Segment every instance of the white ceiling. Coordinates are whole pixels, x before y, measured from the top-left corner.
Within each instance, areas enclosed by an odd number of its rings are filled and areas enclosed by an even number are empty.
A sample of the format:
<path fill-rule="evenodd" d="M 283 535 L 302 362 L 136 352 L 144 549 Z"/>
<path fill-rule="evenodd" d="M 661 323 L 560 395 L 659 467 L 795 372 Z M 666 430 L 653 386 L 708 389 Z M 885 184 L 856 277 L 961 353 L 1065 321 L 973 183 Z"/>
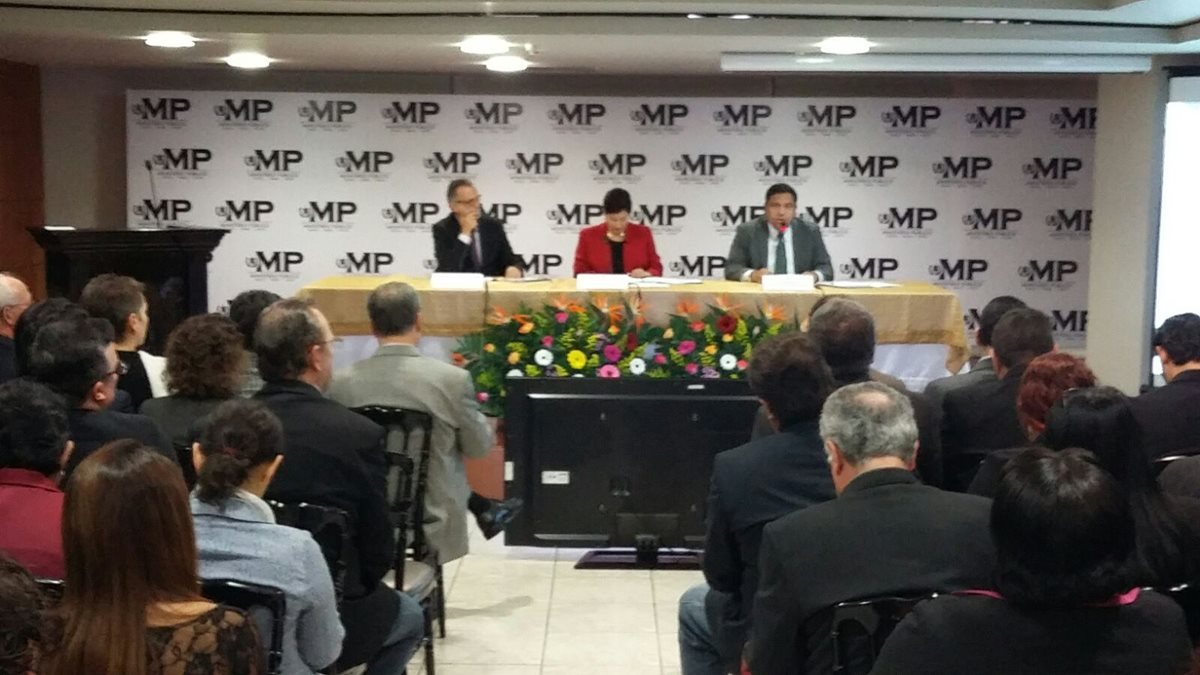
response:
<path fill-rule="evenodd" d="M 718 73 L 721 52 L 814 52 L 814 43 L 831 35 L 861 35 L 877 43 L 876 52 L 946 54 L 1157 54 L 1200 53 L 1200 0 L 843 0 L 839 2 L 761 1 L 757 2 L 578 0 L 535 1 L 393 0 L 44 0 L 33 2 L 8 1 L 0 11 L 0 58 L 44 65 L 84 65 L 134 67 L 195 66 L 213 63 L 235 49 L 254 48 L 282 61 L 275 67 L 292 69 L 430 72 L 478 72 L 480 58 L 460 54 L 452 45 L 467 34 L 495 33 L 534 47 L 529 57 L 539 68 L 561 72 L 630 73 Z M 168 51 L 146 47 L 137 38 L 149 30 L 189 30 L 205 41 L 191 50 Z M 733 12 L 755 15 L 747 21 L 720 17 Z M 687 19 L 687 12 L 706 14 L 708 19 Z"/>

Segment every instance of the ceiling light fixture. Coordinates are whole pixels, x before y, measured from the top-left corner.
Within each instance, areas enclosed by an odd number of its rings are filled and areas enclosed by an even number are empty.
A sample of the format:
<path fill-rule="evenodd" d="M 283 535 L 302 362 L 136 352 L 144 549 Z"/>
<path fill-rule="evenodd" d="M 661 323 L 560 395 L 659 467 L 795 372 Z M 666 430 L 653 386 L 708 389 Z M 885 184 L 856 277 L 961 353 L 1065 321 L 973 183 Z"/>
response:
<path fill-rule="evenodd" d="M 268 67 L 272 63 L 272 59 L 261 53 L 248 51 L 242 51 L 231 54 L 223 59 L 226 64 L 232 67 L 243 69 L 263 69 Z"/>
<path fill-rule="evenodd" d="M 1150 56 L 1046 54 L 878 54 L 827 58 L 797 54 L 775 53 L 722 53 L 720 64 L 722 72 L 867 72 L 884 73 L 893 72 L 916 73 L 1061 73 L 1084 74 L 1109 73 L 1145 73 L 1151 68 Z"/>
<path fill-rule="evenodd" d="M 156 31 L 148 34 L 143 38 L 146 45 L 153 47 L 177 49 L 178 48 L 190 48 L 195 46 L 196 41 L 192 35 L 188 33 L 180 31 Z"/>
<path fill-rule="evenodd" d="M 861 37 L 843 36 L 837 36 L 824 39 L 816 45 L 822 53 L 838 55 L 853 55 L 866 53 L 875 45 L 869 41 Z"/>
<path fill-rule="evenodd" d="M 487 59 L 484 64 L 489 71 L 505 73 L 521 72 L 525 70 L 531 65 L 529 61 L 519 56 L 509 55 L 498 55 Z"/>
<path fill-rule="evenodd" d="M 735 20 L 747 20 L 753 17 L 749 14 L 732 14 L 727 18 Z"/>
<path fill-rule="evenodd" d="M 467 37 L 457 45 L 462 53 L 477 55 L 498 55 L 507 53 L 512 45 L 503 37 L 496 35 L 473 35 Z"/>
<path fill-rule="evenodd" d="M 701 19 L 705 18 L 703 14 L 693 13 L 686 14 L 686 18 L 694 20 Z"/>

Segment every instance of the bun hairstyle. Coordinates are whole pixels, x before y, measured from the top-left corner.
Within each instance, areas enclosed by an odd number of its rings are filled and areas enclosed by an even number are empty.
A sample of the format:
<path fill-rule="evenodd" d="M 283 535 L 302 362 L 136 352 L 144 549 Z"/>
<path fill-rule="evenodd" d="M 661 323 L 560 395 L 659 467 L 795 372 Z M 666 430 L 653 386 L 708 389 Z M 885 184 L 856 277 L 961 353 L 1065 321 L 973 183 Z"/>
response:
<path fill-rule="evenodd" d="M 282 452 L 282 427 L 277 417 L 261 403 L 249 400 L 232 400 L 222 404 L 206 418 L 199 441 L 201 454 L 206 458 L 197 476 L 197 497 L 202 501 L 212 504 L 228 499 L 248 478 L 252 469 L 271 462 Z"/>

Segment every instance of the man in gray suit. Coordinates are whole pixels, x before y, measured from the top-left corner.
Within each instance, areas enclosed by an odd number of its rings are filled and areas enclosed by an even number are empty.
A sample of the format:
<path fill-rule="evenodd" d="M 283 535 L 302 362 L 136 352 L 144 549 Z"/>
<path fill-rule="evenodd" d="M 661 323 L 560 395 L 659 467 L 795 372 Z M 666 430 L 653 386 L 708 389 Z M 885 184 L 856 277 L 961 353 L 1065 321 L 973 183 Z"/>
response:
<path fill-rule="evenodd" d="M 426 510 L 424 529 L 431 547 L 442 564 L 459 558 L 469 552 L 466 515 L 469 498 L 481 528 L 489 538 L 499 532 L 515 512 L 517 505 L 506 502 L 494 502 L 472 494 L 467 482 L 463 457 L 485 457 L 492 445 L 492 433 L 485 418 L 479 410 L 470 375 L 464 370 L 447 363 L 421 355 L 416 346 L 421 334 L 418 297 L 411 285 L 392 281 L 376 288 L 368 298 L 368 312 L 374 334 L 381 345 L 374 355 L 355 364 L 335 377 L 328 397 L 350 408 L 368 405 L 384 405 L 424 411 L 433 415 L 432 455 L 425 502 Z M 403 443 L 397 434 L 389 443 Z M 482 510 L 473 505 L 482 502 Z"/>
<path fill-rule="evenodd" d="M 925 395 L 932 407 L 940 413 L 945 395 L 950 391 L 978 382 L 992 380 L 996 377 L 991 357 L 985 356 L 973 365 L 967 373 L 956 374 L 929 382 L 924 391 Z M 1010 310 L 1026 308 L 1025 303 L 1014 296 L 1000 296 L 990 300 L 980 313 L 979 326 L 975 335 L 978 346 L 986 353 L 990 353 L 992 332 L 1002 316 Z"/>
<path fill-rule="evenodd" d="M 780 183 L 767 188 L 765 214 L 737 227 L 725 268 L 725 279 L 759 283 L 765 274 L 810 273 L 816 282 L 831 281 L 834 276 L 831 261 L 818 227 L 796 216 L 797 198 L 795 190 L 788 185 Z"/>

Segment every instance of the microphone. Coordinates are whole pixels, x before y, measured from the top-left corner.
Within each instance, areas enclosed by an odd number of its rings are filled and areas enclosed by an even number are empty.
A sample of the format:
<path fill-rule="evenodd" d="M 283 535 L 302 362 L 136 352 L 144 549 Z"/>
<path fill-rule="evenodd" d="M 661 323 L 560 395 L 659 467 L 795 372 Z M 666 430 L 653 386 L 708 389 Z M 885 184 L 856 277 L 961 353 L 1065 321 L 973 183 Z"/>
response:
<path fill-rule="evenodd" d="M 148 173 L 149 179 L 149 183 L 153 202 L 157 203 L 158 201 L 154 176 L 151 160 L 148 159 L 144 161 L 144 165 Z M 157 229 L 163 229 L 161 222 L 158 216 L 158 212 L 155 210 L 155 222 Z"/>

